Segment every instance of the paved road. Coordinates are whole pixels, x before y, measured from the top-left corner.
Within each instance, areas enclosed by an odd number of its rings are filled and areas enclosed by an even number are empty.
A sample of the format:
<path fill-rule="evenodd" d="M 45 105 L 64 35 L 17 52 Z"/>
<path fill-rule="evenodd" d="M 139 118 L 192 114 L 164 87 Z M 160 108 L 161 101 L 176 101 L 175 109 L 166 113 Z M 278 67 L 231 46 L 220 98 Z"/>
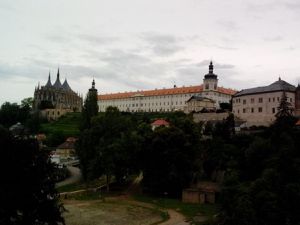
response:
<path fill-rule="evenodd" d="M 69 166 L 67 167 L 71 174 L 69 175 L 71 176 L 66 179 L 56 184 L 56 187 L 60 187 L 65 185 L 74 183 L 79 182 L 81 178 L 81 174 L 80 169 L 76 167 Z"/>

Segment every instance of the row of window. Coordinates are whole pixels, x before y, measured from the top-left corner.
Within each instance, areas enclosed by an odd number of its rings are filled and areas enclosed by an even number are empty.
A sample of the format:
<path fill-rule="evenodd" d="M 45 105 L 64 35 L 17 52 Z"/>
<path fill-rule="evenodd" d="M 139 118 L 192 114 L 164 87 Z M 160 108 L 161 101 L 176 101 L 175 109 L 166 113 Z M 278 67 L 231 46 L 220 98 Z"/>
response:
<path fill-rule="evenodd" d="M 123 107 L 142 107 L 151 106 L 151 103 L 139 103 L 141 104 L 137 103 L 132 103 L 134 104 L 116 104 L 118 105 L 112 104 L 113 105 L 120 108 Z M 156 103 L 152 103 L 152 106 L 172 105 L 182 105 L 183 103 L 182 101 L 175 101 L 177 102 L 172 103 L 174 102 L 162 102 L 164 103 L 160 102 L 159 105 L 156 101 Z M 99 106 L 103 108 L 106 107 L 111 104 L 106 104 L 105 105 L 101 105 Z M 185 103 L 187 102 L 183 102 Z"/>
<path fill-rule="evenodd" d="M 252 108 L 248 110 L 245 108 L 243 108 L 241 113 L 248 113 L 248 111 L 252 113 L 255 113 L 256 109 L 255 111 L 255 108 Z M 257 110 L 257 112 L 261 113 L 263 112 L 263 108 L 262 107 L 258 107 Z M 276 108 L 272 108 L 272 112 L 273 114 L 276 113 Z M 238 113 L 239 115 L 240 111 L 241 110 L 237 110 L 236 113 Z M 235 109 L 234 111 L 233 109 L 233 113 L 235 113 Z"/>
<path fill-rule="evenodd" d="M 275 102 L 277 99 L 277 102 L 279 102 L 281 98 L 279 97 L 275 98 L 275 97 L 271 98 L 268 98 L 268 102 Z M 241 99 L 237 98 L 239 99 L 235 99 L 235 101 L 233 98 L 233 103 L 240 103 L 241 101 Z M 263 103 L 264 99 L 262 98 L 258 98 L 258 103 Z M 255 103 L 255 98 L 251 98 L 250 101 L 250 103 Z M 247 100 L 245 99 L 243 99 L 242 102 L 243 104 L 247 104 Z M 288 99 L 290 100 L 288 101 L 293 102 L 293 99 L 291 98 Z"/>

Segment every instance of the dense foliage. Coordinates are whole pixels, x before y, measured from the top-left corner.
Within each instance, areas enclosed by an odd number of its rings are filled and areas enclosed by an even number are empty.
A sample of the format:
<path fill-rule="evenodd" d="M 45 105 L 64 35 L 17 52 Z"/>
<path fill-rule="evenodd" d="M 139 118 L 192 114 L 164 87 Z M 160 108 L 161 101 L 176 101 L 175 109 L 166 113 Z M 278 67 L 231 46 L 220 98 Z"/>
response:
<path fill-rule="evenodd" d="M 48 152 L 40 150 L 37 141 L 26 137 L 22 137 L 15 138 L 4 128 L 0 126 L 0 144 L 1 148 L 0 167 L 0 176 L 1 180 L 0 191 L 0 224 L 24 225 L 26 224 L 37 225 L 50 224 L 48 225 L 65 224 L 61 215 L 63 208 L 58 199 L 58 194 L 55 188 L 54 166 L 50 161 Z"/>
<path fill-rule="evenodd" d="M 119 112 L 117 108 L 109 107 L 106 112 L 97 116 L 92 119 L 91 128 L 83 131 L 77 143 L 77 152 L 80 159 L 82 173 L 85 179 L 90 179 L 98 177 L 102 175 L 106 175 L 109 183 L 110 177 L 115 177 L 116 181 L 120 183 L 130 176 L 129 175 L 143 171 L 144 175 L 143 183 L 145 188 L 149 191 L 156 193 L 161 193 L 165 192 L 176 195 L 180 194 L 183 187 L 188 186 L 194 176 L 196 165 L 192 162 L 196 154 L 200 139 L 200 127 L 193 122 L 183 114 L 179 113 L 168 114 L 172 126 L 168 128 L 166 127 L 152 131 L 150 125 L 152 114 L 147 115 L 123 113 Z"/>
<path fill-rule="evenodd" d="M 95 178 L 105 174 L 109 179 L 113 176 L 120 182 L 130 175 L 139 171 L 143 171 L 143 189 L 152 193 L 179 196 L 183 188 L 187 187 L 193 182 L 202 180 L 223 181 L 219 201 L 221 208 L 216 223 L 226 225 L 244 224 L 259 225 L 295 225 L 300 224 L 300 210 L 298 206 L 300 202 L 300 130 L 294 126 L 296 119 L 292 117 L 291 108 L 284 94 L 280 103 L 275 123 L 267 129 L 259 130 L 250 130 L 246 133 L 235 134 L 234 128 L 235 124 L 233 115 L 229 115 L 227 119 L 218 123 L 206 123 L 203 128 L 200 124 L 195 124 L 190 117 L 179 113 L 162 114 L 170 123 L 170 127 L 162 127 L 151 130 L 149 124 L 156 118 L 154 114 L 133 114 L 121 113 L 115 108 L 111 107 L 103 114 L 98 115 L 91 120 L 91 127 L 82 132 L 77 148 L 81 164 L 82 171 L 85 179 Z M 206 134 L 202 138 L 201 133 Z"/>
<path fill-rule="evenodd" d="M 221 198 L 222 210 L 219 219 L 219 224 L 229 225 L 234 224 L 269 225 L 286 225 L 291 224 L 295 225 L 300 224 L 300 210 L 298 206 L 300 202 L 300 139 L 300 130 L 294 127 L 295 119 L 291 116 L 289 104 L 286 101 L 285 95 L 283 95 L 277 116 L 276 122 L 268 129 L 259 133 L 244 135 L 246 136 L 235 136 L 229 139 L 221 139 L 227 150 L 223 148 L 219 154 L 215 155 L 212 150 L 215 143 L 211 143 L 207 148 L 210 150 L 209 157 L 220 163 L 213 164 L 214 169 L 221 165 L 226 173 Z"/>
<path fill-rule="evenodd" d="M 40 123 L 41 119 L 38 113 L 33 113 L 32 110 L 32 105 L 33 101 L 32 98 L 26 98 L 21 101 L 21 104 L 6 102 L 1 105 L 0 112 L 0 124 L 5 127 L 8 128 L 13 125 L 17 123 L 21 123 L 21 124 L 25 125 L 28 131 L 33 133 L 38 131 L 40 127 Z"/>
<path fill-rule="evenodd" d="M 98 96 L 97 89 L 94 88 L 95 83 L 93 79 L 93 85 L 91 89 L 89 89 L 89 92 L 88 92 L 84 102 L 81 115 L 82 115 L 81 120 L 80 129 L 82 130 L 87 129 L 91 127 L 91 119 L 98 114 L 98 102 L 97 104 Z"/>

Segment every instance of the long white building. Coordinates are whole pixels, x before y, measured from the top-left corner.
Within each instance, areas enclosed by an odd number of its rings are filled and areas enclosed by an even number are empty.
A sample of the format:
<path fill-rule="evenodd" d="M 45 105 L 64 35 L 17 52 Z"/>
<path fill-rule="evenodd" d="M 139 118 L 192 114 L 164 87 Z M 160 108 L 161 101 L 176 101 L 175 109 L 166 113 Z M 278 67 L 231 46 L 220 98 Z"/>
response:
<path fill-rule="evenodd" d="M 117 107 L 120 111 L 133 112 L 160 112 L 183 111 L 187 105 L 187 101 L 193 96 L 200 96 L 212 99 L 215 103 L 215 107 L 218 108 L 220 103 L 228 103 L 236 92 L 237 91 L 228 88 L 218 87 L 218 80 L 217 75 L 213 73 L 214 66 L 210 61 L 209 69 L 209 73 L 204 76 L 203 83 L 202 85 L 194 86 L 182 87 L 178 87 L 174 86 L 173 88 L 149 90 L 141 91 L 117 93 L 109 94 L 102 94 L 98 95 L 98 103 L 100 112 L 104 112 L 108 106 L 113 106 Z"/>

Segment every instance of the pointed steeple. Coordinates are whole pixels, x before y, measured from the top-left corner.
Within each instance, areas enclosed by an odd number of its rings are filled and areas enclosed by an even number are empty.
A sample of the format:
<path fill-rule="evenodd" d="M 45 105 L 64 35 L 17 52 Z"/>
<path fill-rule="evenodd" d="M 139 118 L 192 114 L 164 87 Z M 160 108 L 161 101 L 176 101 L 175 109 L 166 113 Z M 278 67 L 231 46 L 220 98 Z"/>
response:
<path fill-rule="evenodd" d="M 69 85 L 66 78 L 65 79 L 65 80 L 62 86 L 63 89 L 68 91 L 72 91 L 72 90 Z"/>
<path fill-rule="evenodd" d="M 49 73 L 48 80 L 45 86 L 46 87 L 52 87 L 51 81 L 50 70 Z"/>
<path fill-rule="evenodd" d="M 60 80 L 60 74 L 59 69 L 58 67 L 57 77 L 55 83 L 54 82 L 53 87 L 57 88 L 61 88 L 62 86 Z"/>

